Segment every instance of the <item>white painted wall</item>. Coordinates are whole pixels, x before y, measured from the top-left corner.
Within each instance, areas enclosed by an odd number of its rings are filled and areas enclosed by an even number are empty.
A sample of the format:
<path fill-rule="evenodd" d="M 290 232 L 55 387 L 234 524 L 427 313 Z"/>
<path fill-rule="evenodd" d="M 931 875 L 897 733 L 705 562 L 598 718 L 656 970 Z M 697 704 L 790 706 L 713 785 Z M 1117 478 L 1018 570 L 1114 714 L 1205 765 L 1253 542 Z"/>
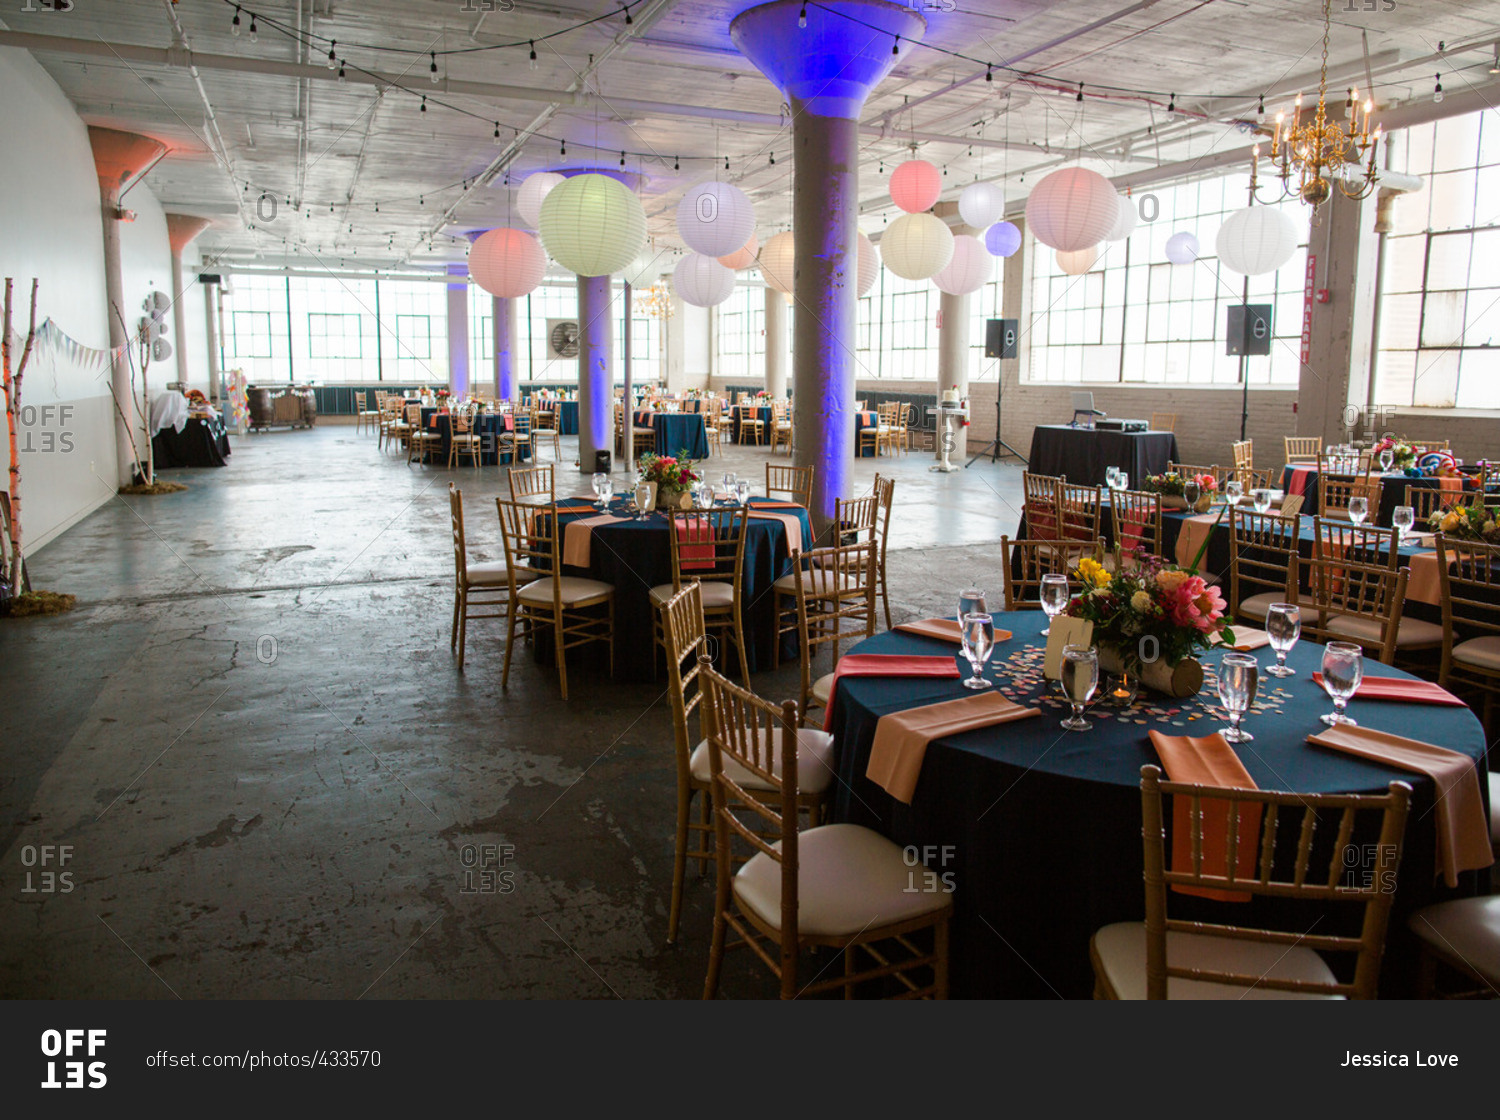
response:
<path fill-rule="evenodd" d="M 147 186 L 142 183 L 131 188 L 121 200 L 122 207 L 137 214 L 134 221 L 120 224 L 121 244 L 123 315 L 129 333 L 134 336 L 138 323 L 145 314 L 144 301 L 152 291 L 161 291 L 172 297 L 171 254 L 164 210 Z M 163 392 L 167 384 L 179 379 L 175 358 L 163 363 L 151 362 L 143 371 L 137 363 L 134 393 L 144 415 L 149 416 L 149 407 L 143 394 L 142 374 L 151 400 Z M 143 458 L 148 454 L 149 429 L 142 423 L 136 433 L 139 453 Z M 175 349 L 177 344 L 172 327 L 173 319 L 170 313 L 164 318 L 169 328 L 168 339 Z"/>
<path fill-rule="evenodd" d="M 10 109 L 0 116 L 0 242 L 0 275 L 14 278 L 18 304 L 24 306 L 33 276 L 39 279 L 38 322 L 51 317 L 64 332 L 85 346 L 108 349 L 100 196 L 86 128 L 56 84 L 24 50 L 0 49 L 0 102 Z M 115 494 L 115 444 L 108 368 L 92 374 L 65 359 L 35 361 L 26 373 L 22 404 L 37 407 L 33 425 L 20 428 L 24 545 L 27 556 Z M 149 210 L 141 187 L 129 199 L 139 209 Z M 25 333 L 25 306 L 17 314 L 19 330 Z M 48 411 L 49 423 L 41 422 L 45 405 L 67 411 Z"/>

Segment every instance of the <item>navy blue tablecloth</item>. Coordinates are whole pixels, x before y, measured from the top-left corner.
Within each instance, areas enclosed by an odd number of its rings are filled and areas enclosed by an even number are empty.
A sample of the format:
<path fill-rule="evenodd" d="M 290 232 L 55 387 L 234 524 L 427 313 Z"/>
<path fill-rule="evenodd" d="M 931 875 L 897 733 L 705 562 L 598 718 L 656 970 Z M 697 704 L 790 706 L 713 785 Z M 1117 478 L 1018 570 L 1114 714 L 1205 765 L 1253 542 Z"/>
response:
<path fill-rule="evenodd" d="M 1095 930 L 1111 922 L 1144 918 L 1139 768 L 1159 763 L 1146 732 L 1205 736 L 1226 725 L 1208 706 L 1213 688 L 1189 701 L 1149 697 L 1129 712 L 1094 705 L 1090 732 L 1066 732 L 1058 724 L 1067 712 L 1059 699 L 1041 699 L 1041 611 L 996 613 L 996 625 L 1015 634 L 996 648 L 985 676 L 1002 681 L 1011 699 L 1043 710 L 1034 718 L 936 740 L 927 749 L 911 804 L 900 803 L 864 775 L 879 716 L 968 694 L 955 679 L 843 678 L 830 720 L 838 744 L 834 820 L 865 825 L 923 853 L 931 870 L 952 874 L 956 889 L 951 984 L 956 997 L 1088 998 L 1093 983 L 1087 943 Z M 1485 890 L 1488 873 L 1464 873 L 1456 893 L 1434 882 L 1433 786 L 1430 779 L 1306 744 L 1332 703 L 1309 676 L 1320 664 L 1321 646 L 1303 642 L 1287 658 L 1299 675 L 1282 681 L 1262 675 L 1257 704 L 1244 723 L 1256 739 L 1236 751 L 1260 788 L 1309 792 L 1383 792 L 1391 779 L 1409 782 L 1414 794 L 1388 942 L 1387 962 L 1403 959 L 1404 915 L 1431 900 Z M 1467 708 L 1355 701 L 1348 710 L 1361 724 L 1448 747 L 1478 759 L 1483 787 L 1485 741 L 1481 724 Z M 954 644 L 892 631 L 860 643 L 848 652 L 957 656 Z M 1173 896 L 1173 916 L 1212 920 L 1214 903 Z M 1369 676 L 1408 676 L 1397 669 L 1367 662 Z M 1382 983 L 1383 994 L 1397 994 L 1406 976 L 1395 973 Z M 1255 653 L 1263 666 L 1275 661 L 1267 647 Z M 1203 655 L 1206 669 L 1217 663 L 1217 654 Z"/>
<path fill-rule="evenodd" d="M 1132 487 L 1148 475 L 1165 473 L 1169 463 L 1179 457 L 1174 433 L 1154 431 L 1127 433 L 1118 431 L 1075 428 L 1069 425 L 1043 425 L 1035 427 L 1027 466 L 1032 474 L 1065 477 L 1069 482 L 1088 485 L 1104 485 L 1108 466 L 1114 466 L 1127 472 Z"/>
<path fill-rule="evenodd" d="M 731 432 L 732 442 L 740 443 L 741 421 L 747 417 L 760 419 L 762 429 L 762 441 L 770 443 L 773 410 L 767 406 L 763 407 L 748 408 L 732 407 L 728 410 L 731 421 Z"/>
<path fill-rule="evenodd" d="M 1406 489 L 1408 485 L 1425 489 L 1442 489 L 1445 480 L 1432 476 L 1409 477 L 1399 473 L 1381 474 L 1382 485 L 1379 506 L 1374 522 L 1378 526 L 1391 528 L 1393 511 L 1396 507 L 1406 504 Z M 1304 508 L 1316 513 L 1319 500 L 1320 473 L 1316 468 L 1288 465 L 1283 468 L 1282 489 L 1290 493 L 1302 493 L 1305 498 Z M 1449 501 L 1466 503 L 1472 499 L 1477 488 L 1474 483 L 1464 478 L 1461 493 L 1454 493 Z M 1491 501 L 1497 496 L 1491 492 Z"/>
<path fill-rule="evenodd" d="M 186 467 L 224 467 L 231 452 L 225 424 L 221 416 L 210 419 L 189 418 L 180 433 L 172 427 L 163 428 L 152 437 L 152 453 L 154 468 L 159 469 Z"/>
<path fill-rule="evenodd" d="M 565 400 L 554 403 L 557 419 L 557 427 L 560 435 L 577 435 L 579 428 L 579 415 L 578 400 Z"/>
<path fill-rule="evenodd" d="M 700 460 L 708 457 L 709 449 L 704 418 L 701 414 L 652 411 L 648 422 L 655 432 L 655 450 L 658 455 Z M 644 413 L 636 412 L 636 423 L 643 425 Z"/>
<path fill-rule="evenodd" d="M 512 452 L 502 449 L 502 437 L 512 431 L 513 415 L 509 413 L 478 413 L 474 421 L 474 432 L 481 436 L 480 464 L 490 466 L 512 463 Z M 451 448 L 452 425 L 450 413 L 424 408 L 422 412 L 422 423 L 441 437 L 441 447 L 437 452 L 428 454 L 425 461 L 447 465 Z M 461 451 L 454 464 L 458 466 L 470 466 L 473 461 Z M 524 461 L 531 459 L 531 448 L 523 444 L 518 458 Z"/>
<path fill-rule="evenodd" d="M 567 567 L 564 573 L 608 582 L 615 586 L 614 676 L 621 680 L 654 680 L 658 658 L 647 654 L 653 647 L 653 609 L 648 597 L 651 587 L 672 583 L 669 531 L 666 516 L 656 512 L 641 520 L 634 520 L 629 498 L 615 498 L 609 512 L 632 519 L 594 527 L 587 568 Z M 752 672 L 772 667 L 775 637 L 775 607 L 772 583 L 791 569 L 786 526 L 778 519 L 750 517 L 746 529 L 742 621 Z M 801 523 L 801 547 L 806 550 L 814 538 L 806 509 L 784 509 L 778 501 L 776 512 L 795 514 Z M 563 513 L 562 523 L 598 515 L 596 510 Z M 538 643 L 538 657 L 548 660 L 551 655 L 549 642 Z M 794 641 L 781 652 L 783 660 L 797 657 Z M 769 503 L 768 499 L 751 497 L 750 507 Z M 562 503 L 578 507 L 592 499 L 585 498 Z M 580 658 L 590 647 L 581 647 Z"/>

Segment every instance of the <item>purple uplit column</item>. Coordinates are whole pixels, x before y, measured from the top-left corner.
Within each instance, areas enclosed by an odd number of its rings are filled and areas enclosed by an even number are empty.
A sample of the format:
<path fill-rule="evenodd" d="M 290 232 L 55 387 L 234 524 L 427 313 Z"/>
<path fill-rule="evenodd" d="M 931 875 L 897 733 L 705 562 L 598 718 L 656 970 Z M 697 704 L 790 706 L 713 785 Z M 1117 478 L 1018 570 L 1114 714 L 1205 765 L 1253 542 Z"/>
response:
<path fill-rule="evenodd" d="M 492 297 L 492 312 L 495 390 L 497 400 L 519 401 L 516 367 L 517 326 L 514 298 Z"/>
<path fill-rule="evenodd" d="M 858 117 L 868 93 L 886 77 L 927 26 L 915 8 L 879 0 L 824 0 L 810 7 L 797 0 L 778 0 L 741 12 L 730 24 L 730 37 L 738 49 L 782 91 L 792 113 L 794 168 L 793 220 L 796 239 L 793 343 L 794 463 L 814 467 L 811 517 L 820 544 L 834 519 L 836 499 L 852 495 L 851 475 L 855 453 L 854 405 L 857 364 L 855 353 L 858 183 Z"/>
<path fill-rule="evenodd" d="M 450 282 L 447 286 L 447 316 L 449 367 L 449 387 L 457 400 L 467 396 L 470 384 L 470 345 L 468 323 L 468 269 L 466 264 L 448 266 L 448 275 L 462 278 L 461 282 Z"/>
<path fill-rule="evenodd" d="M 579 353 L 579 384 L 578 391 L 580 471 L 593 474 L 595 451 L 611 449 L 613 388 L 612 357 L 611 276 L 578 277 Z"/>

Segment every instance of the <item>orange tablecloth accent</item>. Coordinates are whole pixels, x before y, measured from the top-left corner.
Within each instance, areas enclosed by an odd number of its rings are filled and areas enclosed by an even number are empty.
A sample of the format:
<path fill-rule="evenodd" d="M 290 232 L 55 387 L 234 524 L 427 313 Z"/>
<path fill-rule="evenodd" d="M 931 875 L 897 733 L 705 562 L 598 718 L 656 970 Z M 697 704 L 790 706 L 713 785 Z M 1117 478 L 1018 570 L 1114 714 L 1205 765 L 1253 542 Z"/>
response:
<path fill-rule="evenodd" d="M 829 701 L 826 707 L 824 731 L 831 729 L 835 698 L 839 681 L 845 676 L 930 677 L 944 679 L 958 679 L 961 675 L 956 661 L 950 656 L 865 655 L 850 654 L 839 660 L 829 692 Z"/>
<path fill-rule="evenodd" d="M 961 630 L 956 620 L 936 618 L 903 623 L 896 626 L 896 630 L 951 642 L 962 645 Z M 996 628 L 994 635 L 995 644 L 1011 639 L 1012 635 L 1010 631 Z"/>
<path fill-rule="evenodd" d="M 901 802 L 911 803 L 927 747 L 935 739 L 1040 715 L 1040 710 L 1019 705 L 991 690 L 977 695 L 911 709 L 880 717 L 865 775 Z"/>
<path fill-rule="evenodd" d="M 749 509 L 748 516 L 755 519 L 776 520 L 782 523 L 786 530 L 788 552 L 800 552 L 803 546 L 802 537 L 801 519 L 793 514 L 785 514 L 761 507 Z"/>
<path fill-rule="evenodd" d="M 586 568 L 590 565 L 592 532 L 594 527 L 620 522 L 627 519 L 608 514 L 603 514 L 598 516 L 572 521 L 565 526 L 564 534 L 563 562 L 567 565 Z"/>
<path fill-rule="evenodd" d="M 1220 515 L 1215 513 L 1190 516 L 1182 522 L 1181 529 L 1175 545 L 1175 556 L 1178 564 L 1183 567 L 1189 566 L 1203 544 L 1210 536 L 1216 523 L 1220 522 Z"/>
<path fill-rule="evenodd" d="M 1170 781 L 1242 789 L 1258 788 L 1229 744 L 1218 733 L 1205 737 L 1169 736 L 1153 730 L 1148 733 Z M 1227 874 L 1229 802 L 1204 799 L 1200 804 L 1203 816 L 1201 857 L 1204 874 Z M 1262 806 L 1245 804 L 1238 809 L 1236 876 L 1254 877 Z M 1191 829 L 1191 801 L 1185 796 L 1174 797 L 1172 868 L 1181 871 L 1192 867 Z M 1251 896 L 1243 892 L 1176 886 L 1178 892 L 1227 901 L 1248 901 Z"/>
<path fill-rule="evenodd" d="M 1429 776 L 1436 785 L 1437 866 L 1434 874 L 1440 874 L 1448 887 L 1456 887 L 1458 872 L 1488 868 L 1495 861 L 1475 762 L 1467 756 L 1438 746 L 1363 727 L 1340 725 L 1308 737 L 1308 742 Z"/>
<path fill-rule="evenodd" d="M 1405 598 L 1409 600 L 1416 600 L 1435 606 L 1440 604 L 1440 591 L 1441 579 L 1436 552 L 1415 554 L 1406 561 L 1410 571 Z"/>

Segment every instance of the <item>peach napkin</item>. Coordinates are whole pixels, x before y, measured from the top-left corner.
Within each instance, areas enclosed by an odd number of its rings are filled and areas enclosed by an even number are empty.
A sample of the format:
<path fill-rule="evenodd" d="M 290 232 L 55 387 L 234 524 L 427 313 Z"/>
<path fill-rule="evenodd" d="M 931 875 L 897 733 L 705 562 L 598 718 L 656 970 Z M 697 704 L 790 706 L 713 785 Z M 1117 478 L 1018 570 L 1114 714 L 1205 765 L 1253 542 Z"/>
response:
<path fill-rule="evenodd" d="M 994 691 L 910 709 L 880 717 L 865 775 L 900 801 L 910 804 L 928 745 L 933 740 L 969 731 L 1037 716 L 1040 709 L 1022 707 Z"/>
<path fill-rule="evenodd" d="M 1495 861 L 1489 838 L 1489 827 L 1474 761 L 1466 755 L 1434 745 L 1367 728 L 1339 725 L 1308 737 L 1308 742 L 1432 777 L 1436 788 L 1437 869 L 1448 887 L 1456 887 L 1458 872 L 1489 867 Z"/>
<path fill-rule="evenodd" d="M 1462 707 L 1468 706 L 1465 701 L 1433 683 L 1414 678 L 1368 677 L 1362 679 L 1354 694 L 1354 699 L 1397 701 L 1407 703 L 1422 703 Z M 1314 672 L 1311 680 L 1320 687 L 1324 687 L 1322 673 Z"/>
<path fill-rule="evenodd" d="M 748 515 L 751 519 L 774 520 L 781 522 L 786 530 L 788 554 L 802 551 L 803 544 L 802 539 L 801 519 L 795 515 L 779 513 L 772 510 L 761 511 L 757 509 L 751 509 Z"/>
<path fill-rule="evenodd" d="M 839 679 L 846 676 L 865 676 L 958 679 L 961 675 L 956 661 L 950 656 L 896 655 L 877 655 L 849 654 L 839 660 L 829 691 L 829 702 L 826 707 L 824 731 L 830 730 L 832 722 Z"/>
<path fill-rule="evenodd" d="M 590 564 L 592 532 L 595 527 L 619 522 L 626 519 L 607 514 L 571 521 L 565 527 L 563 561 L 565 565 L 587 568 Z"/>
<path fill-rule="evenodd" d="M 947 641 L 962 645 L 961 631 L 957 620 L 936 618 L 898 624 L 895 630 Z M 1012 631 L 996 628 L 994 634 L 994 641 L 998 643 L 1012 638 Z"/>
<path fill-rule="evenodd" d="M 1270 636 L 1263 630 L 1235 624 L 1232 628 L 1235 640 L 1232 649 L 1239 651 L 1251 651 L 1270 645 Z M 1215 633 L 1210 645 L 1216 647 L 1223 644 Z"/>
<path fill-rule="evenodd" d="M 1258 788 L 1229 744 L 1219 733 L 1200 738 L 1166 735 L 1153 730 L 1148 733 L 1170 781 L 1238 789 Z M 1227 875 L 1229 803 L 1221 800 L 1205 800 L 1200 803 L 1203 816 L 1201 857 L 1204 874 Z M 1261 816 L 1261 805 L 1242 804 L 1238 811 L 1236 876 L 1254 878 Z M 1182 871 L 1192 868 L 1191 801 L 1187 796 L 1175 796 L 1174 801 L 1172 868 Z M 1249 893 L 1174 885 L 1176 892 L 1227 901 L 1249 901 Z"/>

